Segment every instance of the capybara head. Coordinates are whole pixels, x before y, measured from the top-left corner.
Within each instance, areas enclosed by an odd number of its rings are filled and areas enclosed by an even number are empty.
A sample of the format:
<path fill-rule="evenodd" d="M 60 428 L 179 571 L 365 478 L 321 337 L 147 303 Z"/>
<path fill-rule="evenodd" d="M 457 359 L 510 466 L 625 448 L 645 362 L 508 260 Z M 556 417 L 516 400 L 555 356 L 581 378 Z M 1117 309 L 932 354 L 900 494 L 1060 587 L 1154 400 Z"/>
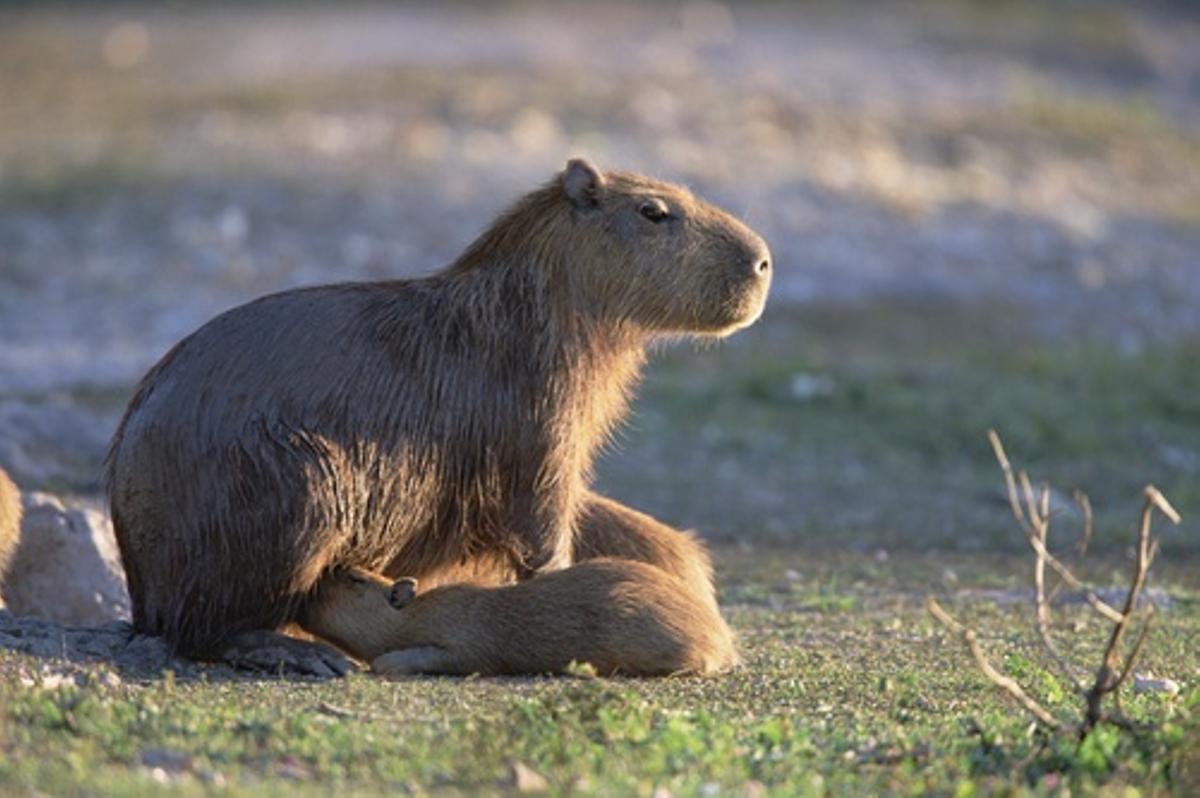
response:
<path fill-rule="evenodd" d="M 624 171 L 601 172 L 588 161 L 576 158 L 546 187 L 521 199 L 466 251 L 455 267 L 462 270 L 498 263 L 535 262 L 548 271 L 547 282 L 564 287 L 568 313 L 601 322 L 632 326 L 647 333 L 725 335 L 753 323 L 762 312 L 771 279 L 771 253 L 761 237 L 731 215 L 699 199 L 682 187 Z"/>
<path fill-rule="evenodd" d="M 365 617 L 372 613 L 387 612 L 392 606 L 393 582 L 357 568 L 342 568 L 329 573 L 322 579 L 316 595 L 306 608 L 307 623 L 317 623 L 322 621 L 329 626 L 335 618 L 358 616 Z M 331 617 L 318 619 L 317 614 Z"/>
<path fill-rule="evenodd" d="M 602 173 L 584 159 L 572 159 L 560 176 L 562 191 L 571 206 L 574 226 L 593 263 L 583 263 L 586 273 L 582 276 L 594 296 L 618 299 L 614 310 L 633 322 L 655 332 L 724 335 L 753 323 L 762 312 L 771 279 L 771 256 L 764 239 L 731 215 L 698 199 L 682 187 L 626 172 Z"/>

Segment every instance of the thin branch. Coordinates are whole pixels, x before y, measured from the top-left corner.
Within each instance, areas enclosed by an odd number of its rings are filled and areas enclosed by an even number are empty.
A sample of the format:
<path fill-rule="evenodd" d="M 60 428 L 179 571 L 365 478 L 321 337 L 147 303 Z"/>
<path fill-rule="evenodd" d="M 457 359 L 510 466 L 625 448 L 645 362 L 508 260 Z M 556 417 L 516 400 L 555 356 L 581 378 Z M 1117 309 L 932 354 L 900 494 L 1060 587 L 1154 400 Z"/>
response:
<path fill-rule="evenodd" d="M 1073 492 L 1073 498 L 1081 513 L 1082 519 L 1081 535 L 1076 545 L 1076 553 L 1078 557 L 1083 557 L 1086 553 L 1093 534 L 1093 510 L 1088 495 L 1081 490 L 1077 489 Z"/>
<path fill-rule="evenodd" d="M 1115 623 L 1121 620 L 1122 614 L 1101 599 L 1089 589 L 1062 563 L 1047 550 L 1036 529 L 1037 514 L 1031 519 L 1027 519 L 1018 494 L 1017 481 L 1000 439 L 995 430 L 988 430 L 988 438 L 1005 479 L 1009 504 L 1013 515 L 1036 554 L 1040 557 L 1056 572 L 1059 577 L 1075 590 L 1082 591 L 1088 603 L 1099 613 Z M 1036 510 L 1027 476 L 1021 471 L 1022 486 L 1025 490 L 1027 502 L 1032 510 Z"/>
<path fill-rule="evenodd" d="M 1136 660 L 1140 653 L 1149 632 L 1154 616 L 1154 607 L 1150 605 L 1143 623 L 1133 647 L 1127 657 L 1121 672 L 1113 686 L 1114 692 L 1123 685 L 1132 671 Z"/>
<path fill-rule="evenodd" d="M 987 659 L 978 642 L 975 632 L 962 624 L 947 613 L 934 598 L 927 598 L 927 609 L 939 622 L 959 635 L 967 646 L 981 671 L 994 684 L 1007 692 L 1029 712 L 1048 728 L 1058 731 L 1064 728 L 1063 724 L 1036 701 L 1014 680 L 996 670 Z"/>
<path fill-rule="evenodd" d="M 1161 493 L 1152 485 L 1147 485 L 1144 491 L 1145 500 L 1139 522 L 1134 575 L 1126 595 L 1122 615 L 1113 628 L 1101 665 L 1097 671 L 1093 687 L 1086 692 L 1087 714 L 1080 734 L 1084 734 L 1104 718 L 1102 703 L 1104 695 L 1116 692 L 1131 671 L 1149 628 L 1149 620 L 1144 624 L 1139 637 L 1129 655 L 1121 662 L 1121 643 L 1146 580 L 1150 565 L 1157 550 L 1157 541 L 1151 541 L 1152 513 L 1156 508 L 1175 524 L 1182 519 Z"/>
<path fill-rule="evenodd" d="M 1072 573 L 1064 564 L 1051 554 L 1045 548 L 1037 538 L 1030 536 L 1029 541 L 1036 553 L 1045 558 L 1046 563 L 1073 589 L 1081 591 L 1089 604 L 1099 613 L 1111 621 L 1119 623 L 1123 614 L 1105 602 Z"/>
<path fill-rule="evenodd" d="M 1060 654 L 1051 634 L 1051 620 L 1049 604 L 1045 588 L 1045 558 L 1035 549 L 1034 580 L 1037 630 L 1043 646 L 1062 676 L 1069 682 L 1076 693 L 1083 694 L 1083 688 L 1072 668 Z M 1034 520 L 1033 527 L 1042 551 L 1046 551 L 1050 520 L 1049 513 L 1049 485 L 1042 483 L 1037 508 L 1029 501 L 1029 515 Z M 1022 487 L 1027 488 L 1029 484 L 1024 472 L 1021 472 Z M 1027 491 L 1027 500 L 1032 491 Z"/>
<path fill-rule="evenodd" d="M 1008 459 L 998 434 L 994 429 L 989 429 L 987 435 L 988 439 L 992 447 L 994 455 L 999 464 L 1005 479 L 1010 510 L 1022 529 L 1029 533 L 1029 528 L 1020 505 L 1012 467 Z"/>
<path fill-rule="evenodd" d="M 1031 482 L 1026 472 L 1022 469 L 1018 474 L 1018 478 L 1027 509 L 1028 516 L 1032 527 L 1035 532 L 1039 531 L 1044 524 L 1044 519 L 1039 515 L 1038 508 L 1034 495 Z"/>
<path fill-rule="evenodd" d="M 1089 498 L 1085 492 L 1077 488 L 1072 493 L 1072 497 L 1080 513 L 1081 519 L 1081 525 L 1080 534 L 1075 544 L 1075 560 L 1079 563 L 1085 556 L 1093 536 L 1094 526 L 1093 510 Z M 1058 596 L 1065 583 L 1060 577 L 1051 591 L 1048 600 L 1052 603 Z"/>
<path fill-rule="evenodd" d="M 1153 484 L 1148 484 L 1144 489 L 1144 494 L 1149 502 L 1152 502 L 1157 509 L 1174 524 L 1177 525 L 1181 523 L 1182 519 L 1180 515 L 1173 507 L 1162 493 Z"/>

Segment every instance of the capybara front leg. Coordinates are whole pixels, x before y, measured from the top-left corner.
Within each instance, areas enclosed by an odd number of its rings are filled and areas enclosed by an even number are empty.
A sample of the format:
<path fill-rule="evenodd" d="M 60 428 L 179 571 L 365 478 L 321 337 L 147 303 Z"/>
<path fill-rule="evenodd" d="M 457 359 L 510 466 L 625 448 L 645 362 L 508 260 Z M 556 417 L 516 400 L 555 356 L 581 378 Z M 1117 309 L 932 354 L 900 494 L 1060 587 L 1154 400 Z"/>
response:
<path fill-rule="evenodd" d="M 569 566 L 573 560 L 572 526 L 564 513 L 558 512 L 551 508 L 534 515 L 534 523 L 525 526 L 526 531 L 513 552 L 514 569 L 518 580 L 523 580 L 540 573 L 560 570 Z M 521 518 L 519 514 L 511 523 L 514 528 L 522 528 Z"/>
<path fill-rule="evenodd" d="M 340 677 L 356 669 L 349 659 L 330 646 L 323 643 L 300 640 L 269 630 L 257 630 L 238 634 L 232 638 L 221 658 L 235 667 L 270 673 L 295 673 L 326 678 Z"/>

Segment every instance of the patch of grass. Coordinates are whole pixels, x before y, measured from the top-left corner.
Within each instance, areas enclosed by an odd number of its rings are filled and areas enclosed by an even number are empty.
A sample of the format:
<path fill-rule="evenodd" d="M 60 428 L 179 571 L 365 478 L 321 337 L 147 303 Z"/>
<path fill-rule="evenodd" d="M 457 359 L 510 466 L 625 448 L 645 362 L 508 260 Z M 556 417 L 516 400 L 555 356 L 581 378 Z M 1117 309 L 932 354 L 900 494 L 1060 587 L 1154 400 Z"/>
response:
<path fill-rule="evenodd" d="M 1067 785 L 1072 791 L 1138 789 L 1185 794 L 1195 783 L 1200 734 L 1190 645 L 1200 631 L 1194 573 L 1159 579 L 1178 603 L 1163 613 L 1146 649 L 1144 667 L 1185 683 L 1185 695 L 1129 694 L 1126 709 L 1135 719 L 1163 721 L 1159 730 L 1139 736 L 1098 733 L 1082 748 L 1069 739 L 1030 734 L 1028 720 L 976 672 L 957 642 L 925 617 L 920 600 L 944 565 L 940 558 L 846 559 L 824 563 L 802 551 L 720 552 L 730 616 L 739 634 L 746 664 L 734 674 L 720 678 L 654 680 L 413 678 L 389 683 L 362 674 L 343 681 L 177 682 L 171 678 L 115 684 L 97 674 L 83 685 L 47 689 L 21 682 L 39 663 L 8 651 L 0 654 L 0 792 L 135 794 L 166 784 L 187 795 L 223 786 L 232 794 L 349 793 L 469 794 L 512 791 L 510 768 L 519 761 L 548 779 L 550 794 L 648 795 L 661 786 L 676 795 L 823 794 L 1040 794 Z M 954 609 L 979 629 L 983 643 L 1054 707 L 1052 678 L 1031 666 L 1036 642 L 1025 605 L 1003 606 L 959 595 Z M 1080 658 L 1099 650 L 1104 626 L 1079 605 L 1059 614 L 1079 630 Z M 806 590 L 775 592 L 776 579 L 807 586 L 833 583 L 831 595 L 853 595 L 853 606 L 812 606 Z M 974 563 L 985 583 L 1004 583 L 1027 562 L 1024 557 Z M 779 599 L 767 607 L 752 599 L 757 584 Z"/>

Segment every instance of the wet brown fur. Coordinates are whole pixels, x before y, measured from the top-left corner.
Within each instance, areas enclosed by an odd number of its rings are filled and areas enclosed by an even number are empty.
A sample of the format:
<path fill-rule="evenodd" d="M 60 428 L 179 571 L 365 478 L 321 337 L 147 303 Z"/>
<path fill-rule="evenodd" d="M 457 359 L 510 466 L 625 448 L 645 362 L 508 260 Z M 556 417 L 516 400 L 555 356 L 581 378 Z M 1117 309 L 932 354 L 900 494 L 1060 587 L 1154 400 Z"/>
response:
<path fill-rule="evenodd" d="M 115 434 L 107 461 L 107 488 L 138 632 L 165 635 L 179 653 L 199 657 L 218 656 L 234 636 L 291 622 L 326 572 L 351 567 L 427 580 L 499 583 L 567 565 L 576 557 L 614 554 L 653 561 L 711 592 L 706 554 L 692 539 L 588 491 L 593 456 L 623 414 L 649 342 L 665 334 L 725 335 L 752 322 L 761 310 L 769 281 L 766 244 L 740 222 L 675 186 L 620 172 L 603 174 L 574 161 L 561 176 L 516 202 L 452 266 L 425 279 L 303 288 L 265 297 L 220 315 L 175 346 L 142 380 Z M 649 200 L 666 203 L 675 215 L 668 224 L 647 223 L 638 210 Z"/>
<path fill-rule="evenodd" d="M 358 571 L 343 571 L 323 581 L 317 598 L 302 617 L 303 624 L 361 659 L 374 661 L 373 669 L 382 673 L 431 672 L 457 674 L 508 675 L 562 672 L 571 662 L 591 664 L 600 675 L 716 674 L 737 664 L 732 635 L 712 603 L 697 600 L 687 585 L 661 570 L 639 562 L 601 558 L 502 587 L 457 584 L 438 587 L 411 598 L 411 579 L 396 583 Z M 408 590 L 397 597 L 396 587 Z"/>
<path fill-rule="evenodd" d="M 4 606 L 3 597 L 3 583 L 6 570 L 11 561 L 19 542 L 20 524 L 22 513 L 20 493 L 5 471 L 0 468 L 0 607 Z"/>

